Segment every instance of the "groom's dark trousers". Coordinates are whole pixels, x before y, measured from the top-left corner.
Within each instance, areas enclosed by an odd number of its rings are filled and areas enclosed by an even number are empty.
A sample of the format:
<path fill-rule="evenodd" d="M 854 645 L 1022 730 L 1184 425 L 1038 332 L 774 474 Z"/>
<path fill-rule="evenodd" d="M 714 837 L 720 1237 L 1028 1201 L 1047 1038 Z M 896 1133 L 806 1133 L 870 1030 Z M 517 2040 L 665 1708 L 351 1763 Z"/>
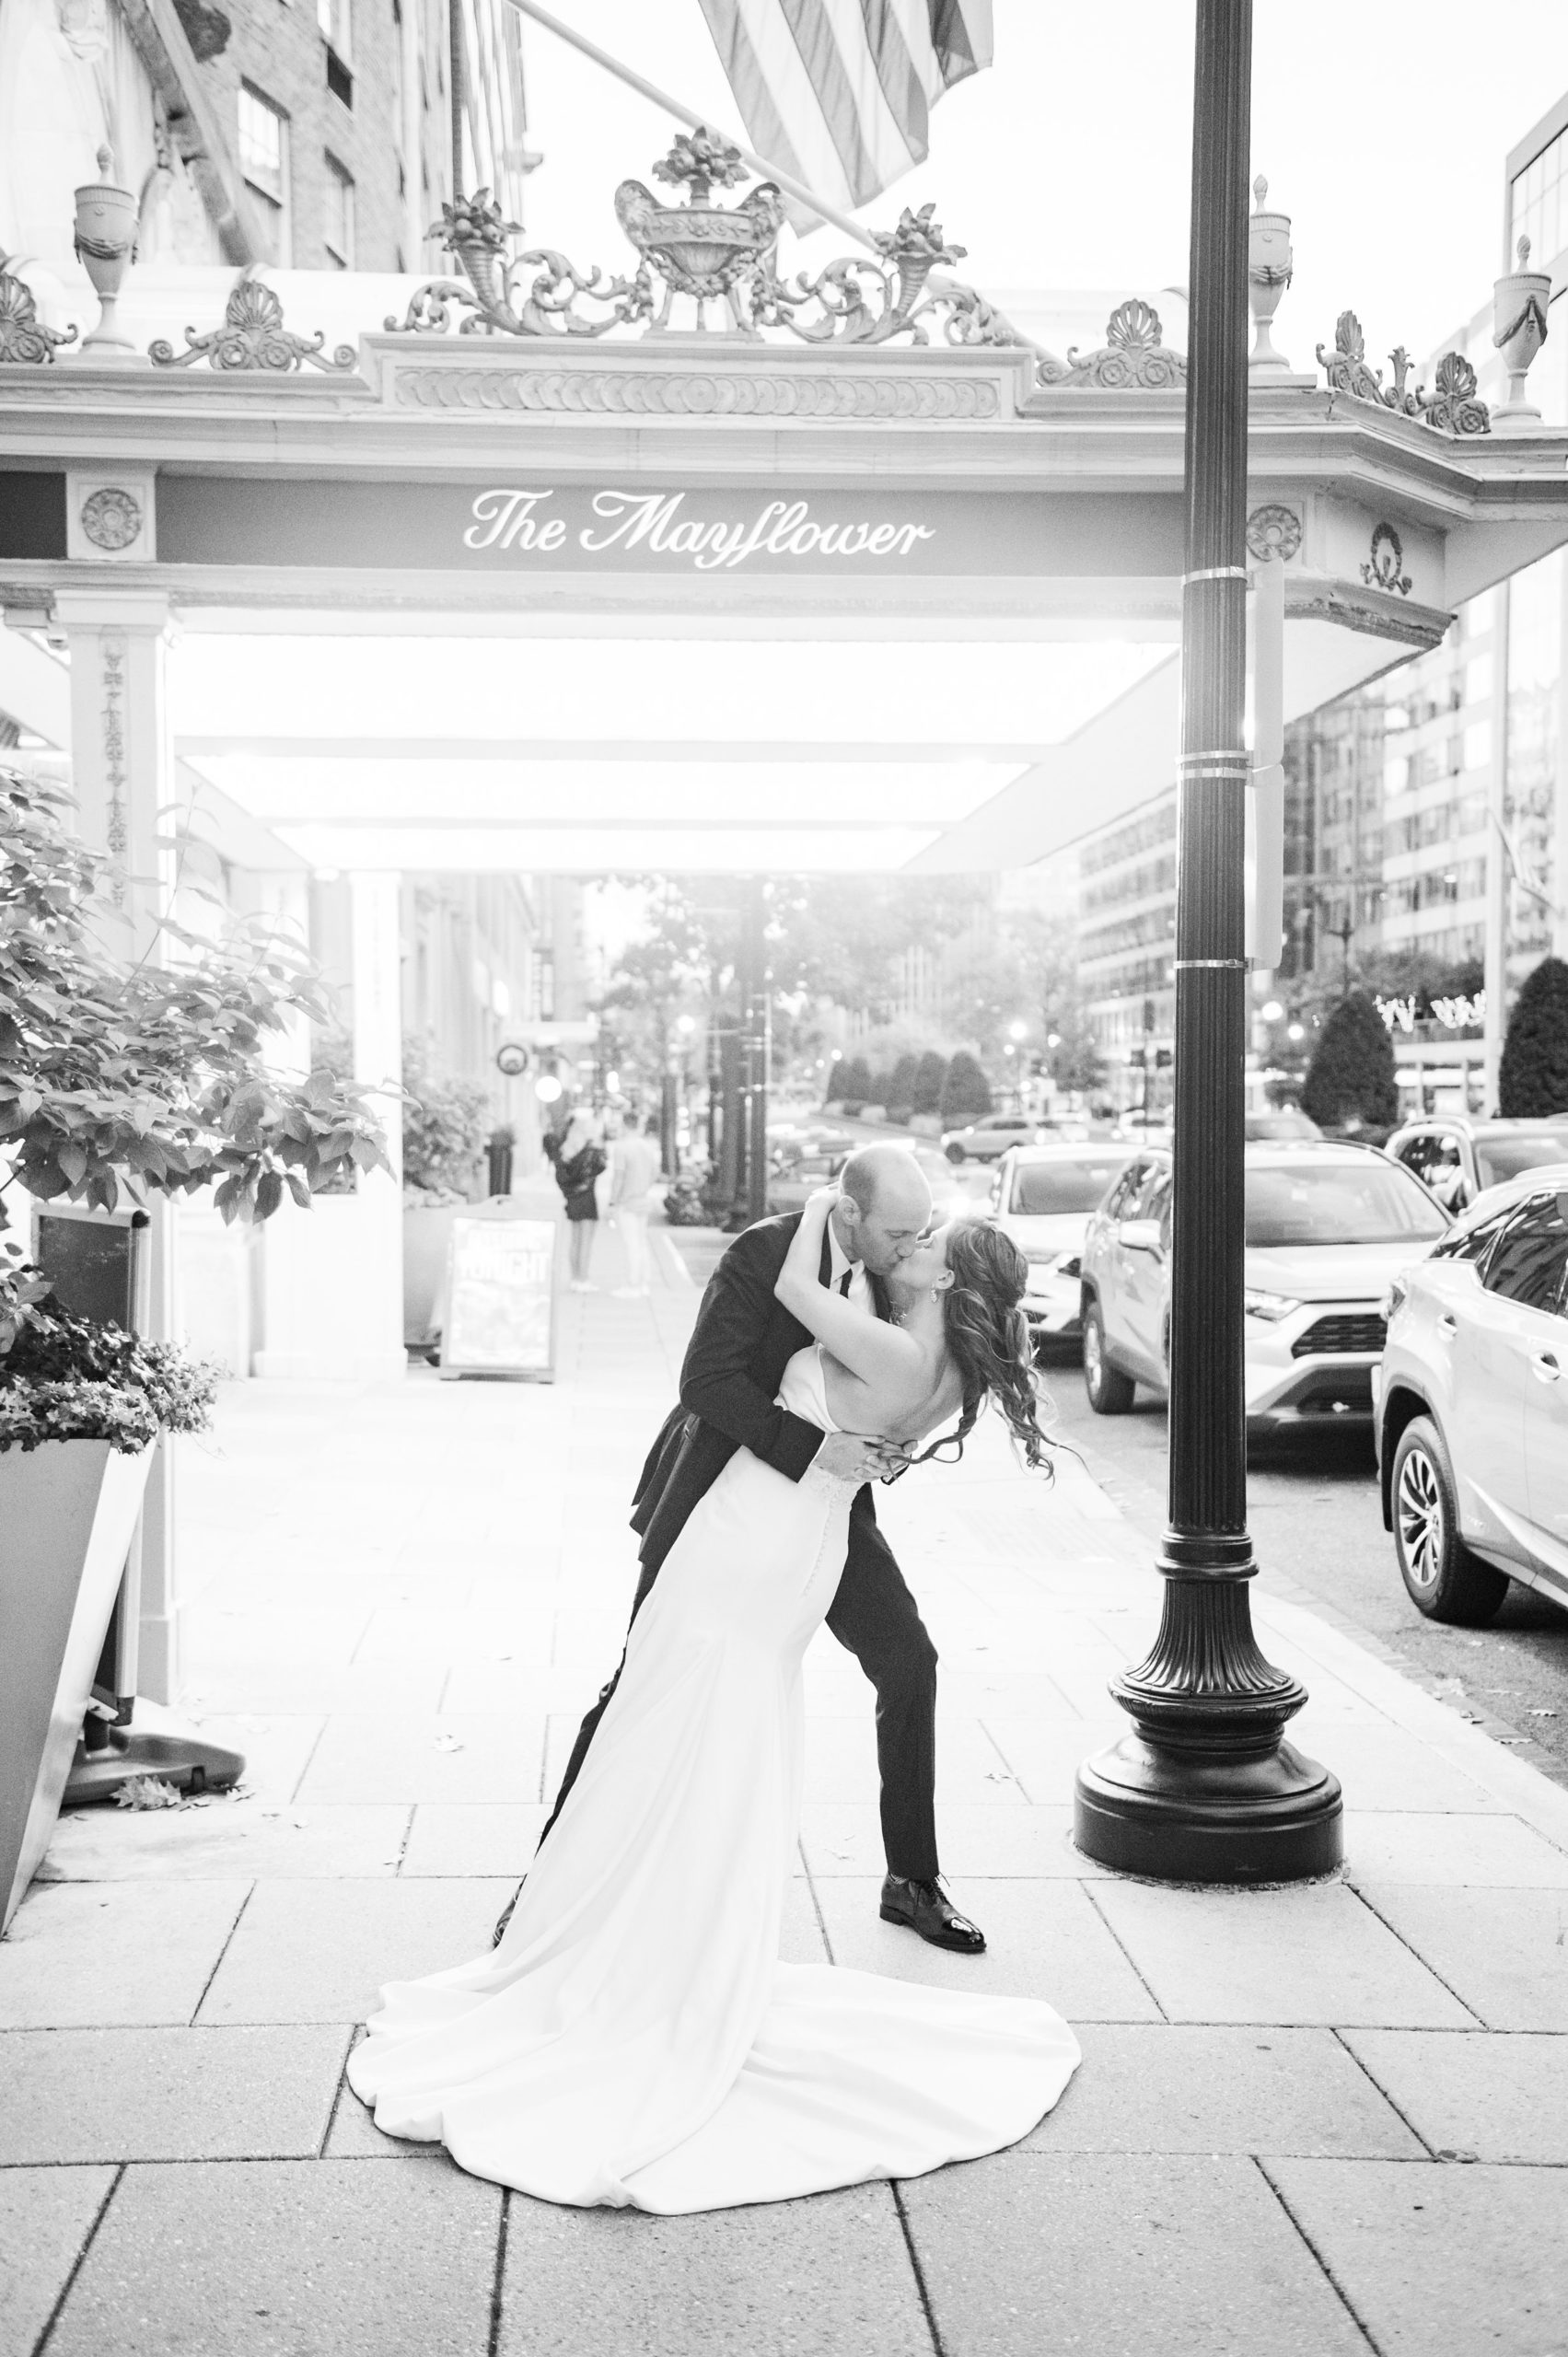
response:
<path fill-rule="evenodd" d="M 773 1290 L 799 1215 L 761 1222 L 735 1238 L 708 1284 L 683 1363 L 679 1403 L 666 1421 L 644 1466 L 631 1521 L 641 1538 L 642 1573 L 632 1612 L 633 1620 L 687 1518 L 741 1446 L 792 1480 L 802 1478 L 824 1438 L 818 1427 L 775 1404 L 785 1364 L 812 1337 L 775 1299 Z M 934 1880 L 938 1871 L 934 1810 L 936 1653 L 876 1517 L 871 1486 L 858 1490 L 851 1510 L 846 1566 L 826 1621 L 833 1635 L 855 1655 L 876 1689 L 882 1829 L 889 1872 L 915 1880 Z M 582 1723 L 545 1835 L 574 1782 L 621 1674 L 619 1668 Z M 831 1257 L 825 1238 L 820 1273 L 826 1282 Z M 873 1283 L 879 1315 L 886 1306 Z"/>

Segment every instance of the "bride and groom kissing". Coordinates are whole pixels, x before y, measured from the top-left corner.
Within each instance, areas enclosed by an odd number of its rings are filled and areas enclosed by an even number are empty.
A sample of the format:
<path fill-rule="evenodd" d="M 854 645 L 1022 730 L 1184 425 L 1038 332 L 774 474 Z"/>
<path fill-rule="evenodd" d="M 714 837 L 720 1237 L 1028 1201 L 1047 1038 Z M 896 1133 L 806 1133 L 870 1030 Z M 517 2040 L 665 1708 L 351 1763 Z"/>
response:
<path fill-rule="evenodd" d="M 988 1401 L 1004 1416 L 1027 1466 L 1047 1466 L 1022 1300 L 1027 1264 L 1012 1239 L 981 1219 L 933 1227 L 930 1191 L 912 1155 L 880 1143 L 853 1155 L 840 1179 L 795 1218 L 761 1221 L 729 1246 L 705 1293 L 681 1372 L 680 1399 L 653 1444 L 633 1504 L 642 1569 L 621 1664 L 584 1720 L 534 1862 L 487 1955 L 422 1980 L 389 1984 L 348 2065 L 350 2082 L 389 2134 L 441 2142 L 464 2169 L 555 2202 L 681 2212 L 789 2198 L 872 2178 L 912 2176 L 1016 2142 L 1055 2103 L 1079 2059 L 1074 2034 L 1048 2004 L 779 1960 L 784 1887 L 796 1862 L 804 1748 L 803 1654 L 823 1620 L 875 1686 L 886 1875 L 879 1913 L 942 1948 L 978 1956 L 986 1943 L 940 1887 L 935 1819 L 936 1654 L 875 1514 L 871 1485 L 964 1441 Z"/>

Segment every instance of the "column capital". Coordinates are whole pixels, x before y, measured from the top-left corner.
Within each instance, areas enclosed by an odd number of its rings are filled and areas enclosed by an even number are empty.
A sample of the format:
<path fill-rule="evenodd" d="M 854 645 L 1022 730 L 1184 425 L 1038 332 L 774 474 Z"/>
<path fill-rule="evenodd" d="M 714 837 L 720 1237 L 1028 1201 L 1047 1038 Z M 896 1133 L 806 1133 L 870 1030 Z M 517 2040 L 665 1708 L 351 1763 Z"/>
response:
<path fill-rule="evenodd" d="M 174 618 L 167 593 L 158 589 L 115 586 L 84 586 L 80 588 L 64 587 L 56 591 L 53 601 L 54 623 L 64 631 L 113 628 L 157 634 L 168 631 Z"/>

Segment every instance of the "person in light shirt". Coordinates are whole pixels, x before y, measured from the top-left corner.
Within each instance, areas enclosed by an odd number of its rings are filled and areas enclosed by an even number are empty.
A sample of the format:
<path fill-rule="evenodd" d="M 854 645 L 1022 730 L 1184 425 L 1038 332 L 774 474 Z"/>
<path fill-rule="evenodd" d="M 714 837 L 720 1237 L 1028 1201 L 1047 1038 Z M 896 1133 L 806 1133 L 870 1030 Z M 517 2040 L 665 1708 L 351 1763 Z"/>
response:
<path fill-rule="evenodd" d="M 654 1200 L 652 1190 L 660 1171 L 660 1155 L 655 1141 L 659 1128 L 658 1115 L 650 1113 L 641 1132 L 633 1127 L 612 1141 L 610 1160 L 610 1208 L 627 1259 L 628 1282 L 614 1291 L 621 1298 L 641 1298 L 649 1295 L 650 1253 L 647 1227 Z"/>

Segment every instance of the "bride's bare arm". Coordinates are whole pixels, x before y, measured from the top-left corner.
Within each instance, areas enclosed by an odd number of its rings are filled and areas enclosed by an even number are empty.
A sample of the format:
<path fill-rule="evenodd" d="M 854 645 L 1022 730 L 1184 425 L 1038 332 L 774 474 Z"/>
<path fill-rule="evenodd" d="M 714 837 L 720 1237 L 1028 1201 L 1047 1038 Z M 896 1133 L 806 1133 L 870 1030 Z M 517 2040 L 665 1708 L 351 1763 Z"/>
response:
<path fill-rule="evenodd" d="M 835 1190 L 822 1190 L 809 1199 L 774 1287 L 776 1297 L 842 1365 L 869 1384 L 896 1383 L 920 1374 L 923 1353 L 911 1336 L 854 1306 L 819 1281 L 822 1242 Z"/>

